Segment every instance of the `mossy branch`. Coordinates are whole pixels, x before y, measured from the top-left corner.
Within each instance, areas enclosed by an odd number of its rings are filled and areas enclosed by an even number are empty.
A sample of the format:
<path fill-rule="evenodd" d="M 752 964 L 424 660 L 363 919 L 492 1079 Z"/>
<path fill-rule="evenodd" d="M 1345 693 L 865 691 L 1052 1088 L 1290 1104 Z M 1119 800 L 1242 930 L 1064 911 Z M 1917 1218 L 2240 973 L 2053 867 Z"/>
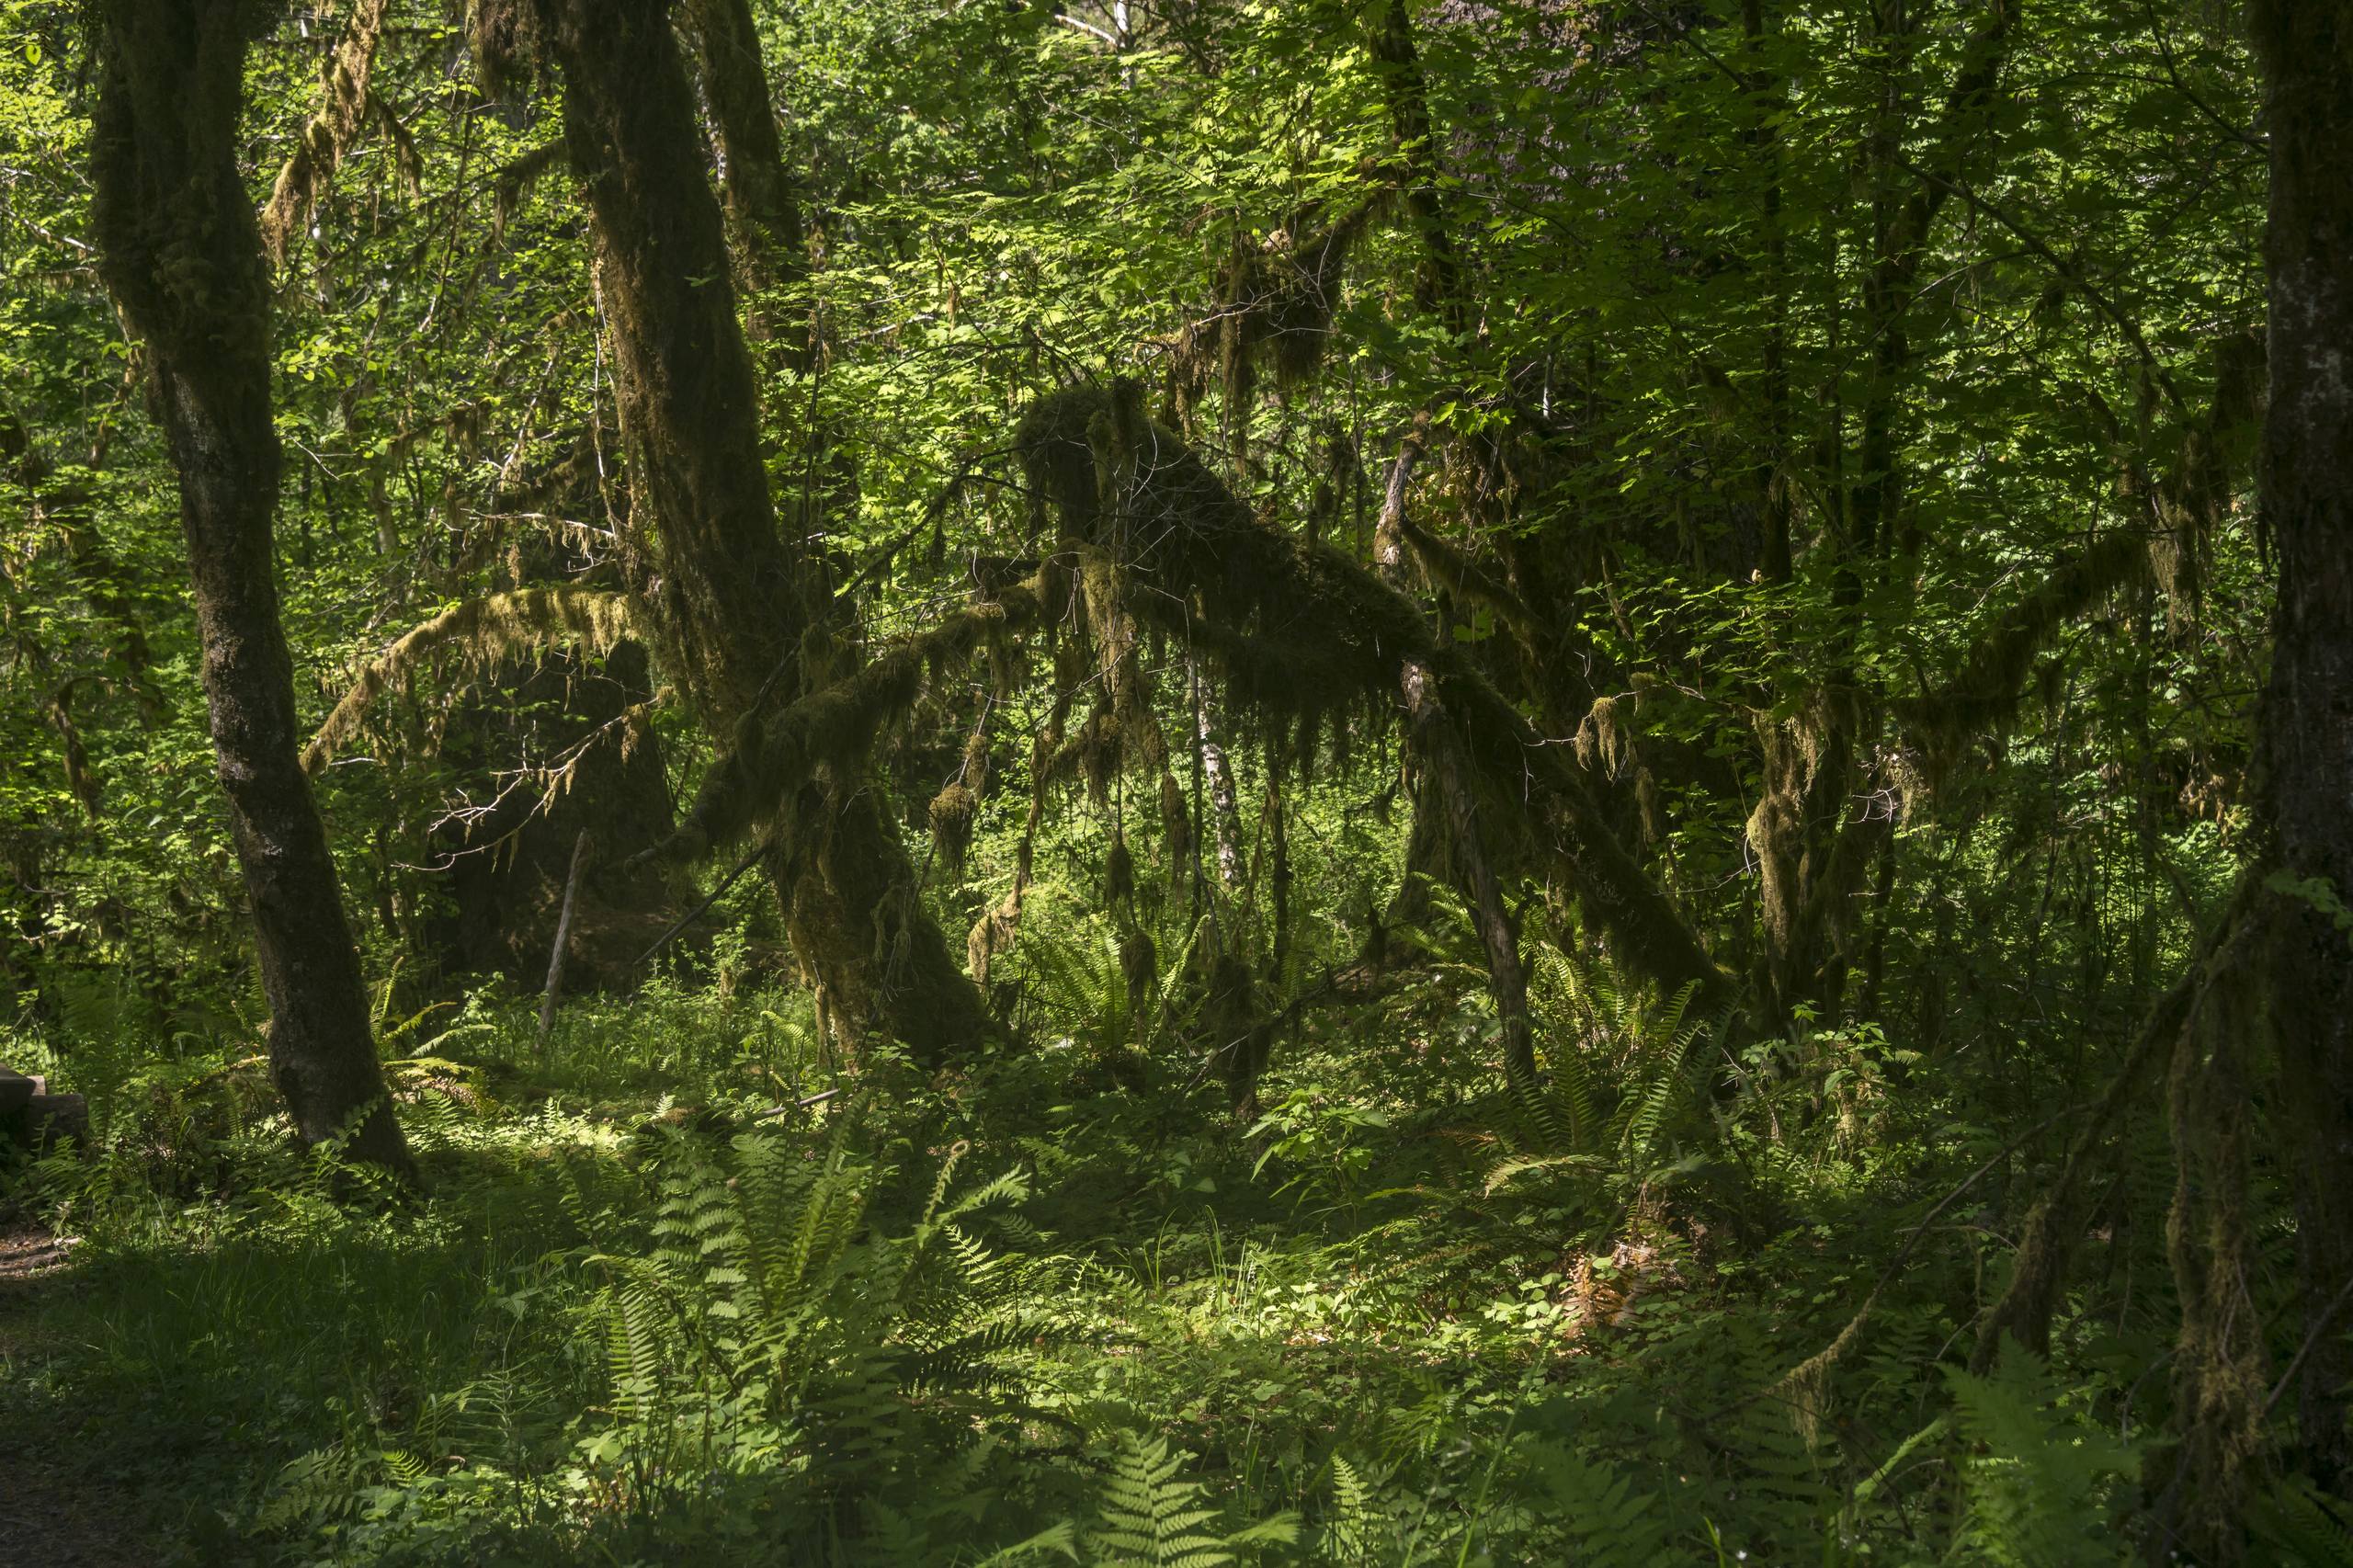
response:
<path fill-rule="evenodd" d="M 270 198 L 259 216 L 262 237 L 274 263 L 284 266 L 292 243 L 341 161 L 366 125 L 370 101 L 369 80 L 390 0 L 358 0 L 347 26 L 325 66 L 318 105 L 296 138 L 294 149 L 278 174 Z M 392 127 L 397 142 L 403 136 L 395 121 Z"/>
<path fill-rule="evenodd" d="M 1540 645 L 1540 622 L 1516 590 L 1461 549 L 1430 534 L 1401 509 L 1395 526 L 1414 550 L 1431 581 L 1464 599 L 1492 610 L 1533 654 Z"/>
<path fill-rule="evenodd" d="M 618 593 L 559 585 L 496 594 L 455 606 L 410 631 L 356 673 L 351 686 L 306 747 L 301 762 L 304 774 L 315 777 L 358 730 L 373 703 L 392 685 L 411 679 L 423 661 L 445 649 L 459 649 L 469 667 L 483 668 L 513 653 L 573 640 L 603 653 L 637 630 L 629 599 Z"/>
<path fill-rule="evenodd" d="M 824 767 L 848 772 L 885 726 L 911 710 L 924 691 L 926 670 L 938 675 L 961 666 L 989 639 L 1023 632 L 1040 623 L 1054 596 L 1052 568 L 1043 568 L 1029 580 L 950 615 L 926 631 L 892 645 L 848 675 L 765 715 L 750 714 L 738 724 L 733 746 L 713 767 L 676 830 L 635 859 L 692 860 L 737 841 Z"/>
<path fill-rule="evenodd" d="M 1301 540 L 1255 516 L 1176 434 L 1141 416 L 1142 389 L 1125 382 L 1073 387 L 1040 399 L 1024 417 L 1016 437 L 1036 508 L 1057 511 L 1065 541 L 1108 547 L 1114 532 L 1132 541 L 1131 612 L 1191 642 L 1225 668 L 1234 692 L 1275 717 L 1310 718 L 1373 706 L 1395 714 L 1407 665 L 1427 666 L 1438 699 L 1461 733 L 1465 765 L 1500 798 L 1525 800 L 1548 829 L 1540 842 L 1624 962 L 1668 991 L 1697 982 L 1703 1009 L 1721 1008 L 1735 993 L 1689 924 L 1618 839 L 1564 749 L 1546 744 L 1519 711 L 1451 648 L 1438 645 L 1417 605 L 1338 550 Z M 1131 431 L 1135 449 L 1108 462 L 1094 447 L 1116 432 Z M 1105 506 L 1097 472 L 1130 474 L 1118 508 Z"/>
<path fill-rule="evenodd" d="M 1896 704 L 1897 711 L 1937 772 L 1945 770 L 1972 739 L 1998 731 L 2013 718 L 2020 705 L 2032 661 L 2069 624 L 2118 589 L 2145 578 L 2151 571 L 2148 541 L 2137 532 L 2119 529 L 2052 571 L 2043 584 L 2001 617 L 1964 656 L 1958 675 L 1940 688 Z"/>
<path fill-rule="evenodd" d="M 494 237 L 503 237 L 513 216 L 537 180 L 562 161 L 565 149 L 561 140 L 543 144 L 506 164 L 497 171 L 493 179 L 494 207 L 492 230 Z"/>
<path fill-rule="evenodd" d="M 2089 1175 L 2121 1111 L 2152 1085 L 2155 1068 L 2166 1060 L 2184 1030 L 2203 964 L 2201 959 L 2162 996 L 2144 1019 L 2112 1084 L 2078 1127 L 2058 1179 L 2030 1208 L 2015 1253 L 2010 1278 L 2001 1297 L 1981 1320 L 1970 1369 L 1982 1375 L 1991 1369 L 2005 1335 L 2040 1356 L 2049 1353 L 2051 1319 L 2076 1244 L 2090 1225 Z"/>

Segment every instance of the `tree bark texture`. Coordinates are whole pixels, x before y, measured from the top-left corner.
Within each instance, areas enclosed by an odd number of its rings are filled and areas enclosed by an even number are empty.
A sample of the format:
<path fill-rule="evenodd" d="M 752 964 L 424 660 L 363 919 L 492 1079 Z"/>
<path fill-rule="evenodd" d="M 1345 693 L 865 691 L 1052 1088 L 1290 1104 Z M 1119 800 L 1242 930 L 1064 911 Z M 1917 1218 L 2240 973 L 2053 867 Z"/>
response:
<path fill-rule="evenodd" d="M 750 0 L 691 0 L 687 11 L 697 42 L 704 99 L 709 107 L 720 164 L 721 187 L 726 217 L 737 234 L 745 285 L 755 290 L 795 280 L 805 269 L 802 225 L 773 108 Z"/>
<path fill-rule="evenodd" d="M 2271 185 L 2267 243 L 2269 390 L 2259 481 L 2262 517 L 2274 542 L 2279 587 L 2273 664 L 2264 700 L 2259 757 L 2277 863 L 2302 892 L 2272 901 L 2269 1008 L 2284 1082 L 2279 1102 L 2292 1125 L 2301 1266 L 2311 1350 L 2301 1369 L 2298 1394 L 2303 1455 L 2316 1480 L 2334 1488 L 2353 1481 L 2345 1392 L 2353 1370 L 2340 1298 L 2353 1280 L 2353 935 L 2338 924 L 2353 896 L 2353 5 L 2344 0 L 2267 0 L 2249 8 L 2255 45 L 2266 69 Z"/>
<path fill-rule="evenodd" d="M 143 340 L 153 396 L 177 470 L 211 732 L 254 921 L 260 972 L 271 1016 L 269 1057 L 300 1138 L 313 1143 L 348 1132 L 352 1155 L 404 1172 L 409 1163 L 371 1040 L 367 998 L 323 825 L 299 765 L 290 660 L 280 620 L 271 533 L 281 460 L 271 409 L 268 299 L 259 232 L 236 162 L 248 12 L 234 0 L 110 0 L 103 6 L 99 96 L 95 122 L 96 227 L 104 274 L 131 329 Z"/>
<path fill-rule="evenodd" d="M 1535 1085 L 1535 1058 L 1528 1005 L 1526 971 L 1518 952 L 1518 934 L 1487 857 L 1478 817 L 1475 790 L 1461 755 L 1461 746 L 1439 701 L 1438 679 L 1426 661 L 1409 658 L 1403 665 L 1400 682 L 1403 712 L 1434 783 L 1434 796 L 1445 811 L 1451 846 L 1468 897 L 1471 916 L 1485 954 L 1501 1030 L 1504 1070 L 1514 1089 L 1528 1090 Z"/>

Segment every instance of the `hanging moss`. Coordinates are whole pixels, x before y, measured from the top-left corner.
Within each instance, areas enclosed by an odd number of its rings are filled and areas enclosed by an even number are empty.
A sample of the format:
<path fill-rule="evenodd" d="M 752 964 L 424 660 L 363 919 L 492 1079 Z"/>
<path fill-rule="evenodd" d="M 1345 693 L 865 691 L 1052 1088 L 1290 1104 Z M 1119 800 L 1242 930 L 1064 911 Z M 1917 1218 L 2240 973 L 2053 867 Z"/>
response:
<path fill-rule="evenodd" d="M 1191 825 L 1184 791 L 1172 770 L 1162 774 L 1160 784 L 1160 807 L 1167 868 L 1171 872 L 1189 861 L 1191 851 Z"/>
<path fill-rule="evenodd" d="M 1075 757 L 1086 780 L 1090 800 L 1098 807 L 1109 804 L 1110 785 L 1119 769 L 1120 747 L 1118 721 L 1108 705 L 1099 705 L 1091 712 L 1073 744 Z"/>
<path fill-rule="evenodd" d="M 892 646 L 850 675 L 766 715 L 747 714 L 736 726 L 732 749 L 711 769 L 677 831 L 647 855 L 676 859 L 693 858 L 739 840 L 823 769 L 853 775 L 880 732 L 912 709 L 927 684 L 958 674 L 984 639 L 1036 626 L 1041 606 L 1040 585 L 1035 580 L 1008 589 L 995 602 L 974 605 L 949 616 L 928 631 Z M 804 646 L 803 652 L 835 661 L 848 657 L 847 652 Z"/>
<path fill-rule="evenodd" d="M 508 97 L 527 87 L 539 64 L 540 39 L 528 0 L 471 0 L 466 9 L 467 43 L 482 91 L 493 98 Z"/>
<path fill-rule="evenodd" d="M 305 773 L 314 777 L 357 733 L 372 705 L 389 687 L 408 682 L 426 659 L 445 650 L 454 652 L 471 670 L 485 670 L 516 654 L 568 640 L 600 653 L 639 631 L 633 610 L 625 595 L 562 585 L 517 590 L 462 603 L 419 625 L 355 672 L 352 684 L 304 751 L 301 763 Z"/>
<path fill-rule="evenodd" d="M 1111 905 L 1132 902 L 1135 890 L 1135 876 L 1133 858 L 1121 833 L 1115 835 L 1105 861 L 1105 903 Z"/>
<path fill-rule="evenodd" d="M 1646 843 L 1658 844 L 1666 840 L 1668 829 L 1664 799 L 1655 778 L 1648 767 L 1641 767 L 1635 773 L 1634 785 L 1637 809 L 1643 835 Z"/>
<path fill-rule="evenodd" d="M 1022 911 L 1027 881 L 1027 871 L 1020 871 L 1006 896 L 986 913 L 972 928 L 967 940 L 967 969 L 975 986 L 987 987 L 994 960 L 1012 949 Z"/>
<path fill-rule="evenodd" d="M 340 41 L 326 62 L 317 107 L 300 132 L 260 215 L 261 233 L 273 261 L 284 266 L 293 237 L 299 233 L 344 155 L 364 129 L 371 101 L 369 82 L 390 0 L 358 0 Z M 391 124 L 396 142 L 402 134 L 396 121 Z M 408 149 L 408 163 L 414 166 L 414 146 Z"/>
<path fill-rule="evenodd" d="M 493 240 L 503 240 L 508 225 L 529 191 L 541 176 L 563 161 L 565 144 L 557 140 L 525 153 L 502 166 L 493 177 L 494 201 L 492 225 Z"/>
<path fill-rule="evenodd" d="M 1250 389 L 1250 362 L 1262 357 L 1273 366 L 1279 385 L 1288 388 L 1309 379 L 1319 366 L 1331 340 L 1331 325 L 1350 253 L 1383 202 L 1378 196 L 1327 223 L 1314 208 L 1302 208 L 1289 223 L 1253 245 L 1239 234 L 1212 281 L 1216 307 L 1181 330 L 1172 343 L 1176 383 L 1188 402 L 1211 382 L 1212 369 L 1230 395 Z"/>
<path fill-rule="evenodd" d="M 1632 720 L 1640 703 L 1639 693 L 1621 697 L 1606 694 L 1596 699 L 1575 733 L 1573 744 L 1579 765 L 1614 778 L 1623 773 L 1634 761 L 1637 733 Z"/>
<path fill-rule="evenodd" d="M 1148 932 L 1136 926 L 1122 937 L 1119 957 L 1131 1008 L 1141 1014 L 1156 992 L 1158 978 L 1158 958 L 1156 947 Z"/>
<path fill-rule="evenodd" d="M 1108 387 L 1079 384 L 1037 400 L 1024 415 L 1014 439 L 1029 486 L 1034 528 L 1042 533 L 1051 514 L 1064 542 L 1112 551 L 1121 538 L 1134 542 L 1123 568 L 1153 590 L 1128 596 L 1128 613 L 1156 621 L 1222 667 L 1233 698 L 1274 720 L 1396 710 L 1401 673 L 1409 661 L 1428 668 L 1462 737 L 1466 767 L 1512 810 L 1493 813 L 1529 847 L 1540 843 L 1626 962 L 1670 989 L 1696 980 L 1709 1009 L 1726 1001 L 1728 982 L 1672 903 L 1618 840 L 1571 758 L 1541 742 L 1521 712 L 1449 647 L 1438 647 L 1417 605 L 1338 550 L 1304 543 L 1251 513 L 1180 438 L 1143 416 L 1142 387 L 1124 380 Z M 1106 505 L 1103 474 L 1126 475 L 1112 507 Z M 1134 445 L 1107 453 L 1096 449 L 1113 440 Z M 1531 817 L 1541 821 L 1541 836 L 1525 833 Z"/>

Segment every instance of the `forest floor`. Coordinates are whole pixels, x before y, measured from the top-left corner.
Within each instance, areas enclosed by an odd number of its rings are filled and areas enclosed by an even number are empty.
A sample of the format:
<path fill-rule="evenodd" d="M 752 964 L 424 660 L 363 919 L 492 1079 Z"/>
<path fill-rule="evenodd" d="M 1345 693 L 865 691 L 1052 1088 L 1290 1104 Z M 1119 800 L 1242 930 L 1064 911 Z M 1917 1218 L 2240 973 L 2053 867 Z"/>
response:
<path fill-rule="evenodd" d="M 117 1136 L 90 1159 L 33 1169 L 14 1199 L 87 1241 L 0 1223 L 0 1482 L 15 1505 L 0 1562 L 421 1565 L 710 1561 L 907 1565 L 1127 1561 L 1137 1530 L 1209 1562 L 1448 1563 L 1938 1561 L 1981 1492 L 2013 1473 L 2056 1476 L 2036 1505 L 2072 1548 L 2019 1561 L 2096 1562 L 2122 1448 L 2085 1429 L 2039 1363 L 2022 1359 L 1954 1416 L 1938 1409 L 1976 1271 L 1967 1244 L 1934 1247 L 1876 1304 L 1861 1347 L 1792 1395 L 1788 1372 L 1838 1338 L 1890 1254 L 2001 1141 L 1956 1118 L 1910 1124 L 1893 1096 L 1851 1100 L 1854 1143 L 1779 1142 L 1829 1090 L 1795 1074 L 1751 1115 L 1711 1128 L 1681 1085 L 1698 1030 L 1675 1017 L 1612 1020 L 1621 1093 L 1585 1109 L 1570 1153 L 1483 1067 L 1471 967 L 1456 964 L 1358 1011 L 1309 1014 L 1263 1081 L 1255 1125 L 1177 1050 L 1148 1040 L 1116 1064 L 1070 1035 L 933 1074 L 884 1052 L 851 1067 L 818 1058 L 800 997 L 663 994 L 575 1007 L 553 1051 L 540 1045 L 529 1002 L 472 1006 L 392 1067 L 426 1193 L 356 1199 L 346 1173 L 298 1154 L 232 1065 L 192 1055 L 93 1098 Z M 1824 1051 L 1821 1066 L 1877 1082 L 1873 1061 Z M 2162 1347 L 2134 1340 L 2116 1361 L 2139 1368 Z"/>
<path fill-rule="evenodd" d="M 111 1478 L 93 1472 L 62 1429 L 67 1419 L 57 1400 L 28 1388 L 34 1369 L 46 1360 L 51 1346 L 44 1329 L 43 1308 L 54 1294 L 81 1288 L 73 1268 L 72 1243 L 37 1226 L 18 1225 L 0 1233 L 0 1384 L 8 1418 L 0 1422 L 0 1486 L 9 1498 L 9 1517 L 0 1530 L 0 1559 L 51 1568 L 121 1568 L 155 1562 L 154 1551 L 136 1540 L 130 1525 L 134 1511 L 129 1494 Z"/>

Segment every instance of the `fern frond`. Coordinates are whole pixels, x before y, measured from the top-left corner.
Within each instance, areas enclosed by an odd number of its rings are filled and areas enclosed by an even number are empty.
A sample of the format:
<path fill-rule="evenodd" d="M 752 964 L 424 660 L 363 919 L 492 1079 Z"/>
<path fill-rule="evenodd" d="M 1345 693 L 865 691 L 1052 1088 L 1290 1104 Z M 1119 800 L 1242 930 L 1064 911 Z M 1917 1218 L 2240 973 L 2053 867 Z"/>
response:
<path fill-rule="evenodd" d="M 1962 1465 L 1966 1507 L 1961 1534 L 1963 1545 L 2005 1568 L 2060 1568 L 2072 1563 L 2113 1562 L 2114 1537 L 2107 1523 L 2108 1498 L 2136 1464 L 2128 1446 L 2104 1432 L 2053 1413 L 2059 1393 L 2042 1360 L 2006 1337 L 1999 1358 L 1986 1377 L 1948 1368 L 1961 1435 L 1979 1450 Z"/>
<path fill-rule="evenodd" d="M 2254 1535 L 2282 1568 L 2353 1568 L 2353 1528 L 2348 1528 L 2339 1503 L 2322 1494 L 2299 1477 L 2283 1481 L 2254 1506 L 2250 1522 Z"/>

